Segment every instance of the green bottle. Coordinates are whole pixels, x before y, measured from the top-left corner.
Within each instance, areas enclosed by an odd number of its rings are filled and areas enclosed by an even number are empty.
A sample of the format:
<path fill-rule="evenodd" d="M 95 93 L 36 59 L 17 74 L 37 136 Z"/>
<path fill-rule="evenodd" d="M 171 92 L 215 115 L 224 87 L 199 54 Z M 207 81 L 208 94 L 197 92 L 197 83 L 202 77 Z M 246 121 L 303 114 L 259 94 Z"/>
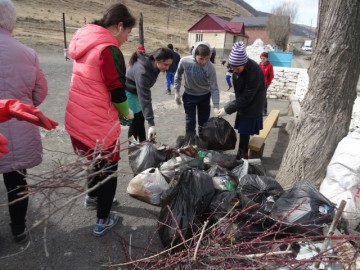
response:
<path fill-rule="evenodd" d="M 225 182 L 225 186 L 227 190 L 231 191 L 235 191 L 235 187 L 234 183 L 230 180 L 229 180 Z"/>

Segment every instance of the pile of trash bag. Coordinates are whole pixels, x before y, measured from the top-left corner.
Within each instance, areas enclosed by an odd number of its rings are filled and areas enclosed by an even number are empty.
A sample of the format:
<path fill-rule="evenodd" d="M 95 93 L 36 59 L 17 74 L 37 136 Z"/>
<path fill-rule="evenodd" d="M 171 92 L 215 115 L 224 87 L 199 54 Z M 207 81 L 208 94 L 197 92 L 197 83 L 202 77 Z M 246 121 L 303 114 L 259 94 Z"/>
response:
<path fill-rule="evenodd" d="M 296 233 L 304 235 L 320 235 L 323 227 L 331 223 L 335 212 L 335 206 L 327 199 L 308 181 L 304 180 L 299 182 L 293 189 L 285 191 L 275 179 L 267 175 L 260 159 L 236 160 L 236 156 L 221 150 L 205 149 L 218 147 L 222 149 L 230 148 L 229 141 L 225 140 L 216 146 L 209 138 L 212 133 L 214 141 L 219 136 L 231 138 L 231 134 L 226 135 L 222 133 L 208 132 L 206 128 L 201 138 L 194 135 L 185 136 L 178 140 L 178 147 L 173 148 L 162 145 L 157 145 L 153 142 L 146 142 L 134 146 L 129 152 L 129 161 L 135 176 L 130 182 L 127 190 L 130 195 L 147 203 L 161 207 L 158 223 L 160 239 L 165 248 L 176 247 L 173 252 L 192 244 L 189 240 L 201 230 L 206 220 L 210 220 L 210 224 L 221 223 L 231 221 L 231 226 L 227 226 L 223 233 L 228 235 L 231 241 L 245 241 L 257 237 L 265 232 L 271 237 L 284 237 L 290 233 Z M 217 121 L 211 121 L 210 127 L 217 125 Z"/>

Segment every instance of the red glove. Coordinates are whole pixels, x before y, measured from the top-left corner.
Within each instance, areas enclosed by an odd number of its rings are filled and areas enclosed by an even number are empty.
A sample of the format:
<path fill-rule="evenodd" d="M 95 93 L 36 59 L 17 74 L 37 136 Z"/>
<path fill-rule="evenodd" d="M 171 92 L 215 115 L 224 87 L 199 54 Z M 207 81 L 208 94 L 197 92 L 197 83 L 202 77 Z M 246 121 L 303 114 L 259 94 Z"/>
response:
<path fill-rule="evenodd" d="M 49 130 L 53 129 L 59 124 L 54 120 L 45 116 L 40 110 L 33 106 L 32 105 L 24 104 L 17 100 L 9 100 L 7 103 L 8 113 L 13 117 L 14 117 L 19 120 L 24 120 Z"/>
<path fill-rule="evenodd" d="M 8 147 L 7 149 L 8 141 L 5 136 L 0 133 L 0 158 L 2 158 L 3 154 L 5 154 L 9 152 L 9 151 Z"/>

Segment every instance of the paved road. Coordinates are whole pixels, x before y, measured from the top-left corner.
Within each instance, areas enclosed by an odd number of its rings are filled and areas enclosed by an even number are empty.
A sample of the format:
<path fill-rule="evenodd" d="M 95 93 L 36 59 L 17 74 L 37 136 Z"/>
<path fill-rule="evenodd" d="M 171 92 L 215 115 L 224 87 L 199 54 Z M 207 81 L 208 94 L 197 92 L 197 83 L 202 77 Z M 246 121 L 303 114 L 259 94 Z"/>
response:
<path fill-rule="evenodd" d="M 122 169 L 118 178 L 118 187 L 116 195 L 120 205 L 113 209 L 121 214 L 122 222 L 104 237 L 99 239 L 91 235 L 92 225 L 95 220 L 95 211 L 84 210 L 82 197 L 59 211 L 44 224 L 31 230 L 31 241 L 28 246 L 19 246 L 12 241 L 8 224 L 8 210 L 6 206 L 0 207 L 0 269 L 97 269 L 106 262 L 119 262 L 126 258 L 151 254 L 163 249 L 157 237 L 156 227 L 159 208 L 141 202 L 129 196 L 126 192 L 127 185 L 132 176 L 126 155 L 125 153 L 119 164 Z M 44 160 L 41 165 L 28 171 L 33 175 L 42 175 L 43 179 L 57 179 L 50 174 L 56 169 L 75 160 L 69 139 L 63 127 L 64 121 L 64 113 L 67 97 L 72 65 L 71 61 L 65 62 L 61 55 L 41 55 L 41 62 L 49 83 L 49 94 L 45 102 L 41 105 L 41 109 L 49 116 L 59 121 L 60 125 L 57 130 L 50 132 L 43 131 Z M 162 73 L 153 89 L 153 96 L 156 126 L 158 133 L 157 141 L 174 146 L 177 136 L 184 134 L 185 125 L 183 108 L 175 105 L 174 95 L 165 95 L 165 77 Z M 267 140 L 262 161 L 269 174 L 275 176 L 279 166 L 288 141 L 288 136 L 284 130 L 287 120 L 288 102 L 284 100 L 269 100 L 269 109 L 281 109 L 281 115 L 277 127 L 273 128 Z M 46 191 L 31 197 L 28 215 L 28 225 L 32 226 L 36 222 L 44 218 L 48 213 L 49 209 L 59 209 L 69 199 L 68 195 L 74 196 L 80 193 L 67 188 L 58 188 L 52 192 Z M 222 105 L 233 97 L 233 93 L 226 91 L 225 66 L 217 65 L 218 80 L 221 91 L 221 101 Z M 0 184 L 0 204 L 4 204 L 6 200 L 4 185 Z M 124 128 L 121 137 L 121 141 L 125 141 L 126 128 Z M 226 117 L 232 124 L 234 120 L 234 115 Z M 31 176 L 31 182 L 35 182 L 35 176 Z"/>

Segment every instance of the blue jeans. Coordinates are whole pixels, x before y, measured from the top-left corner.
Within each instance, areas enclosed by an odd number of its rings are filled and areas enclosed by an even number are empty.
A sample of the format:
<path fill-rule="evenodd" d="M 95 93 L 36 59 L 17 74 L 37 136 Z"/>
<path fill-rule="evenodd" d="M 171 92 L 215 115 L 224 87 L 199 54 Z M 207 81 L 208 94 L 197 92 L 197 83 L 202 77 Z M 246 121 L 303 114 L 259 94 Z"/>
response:
<path fill-rule="evenodd" d="M 231 80 L 232 76 L 230 75 L 226 75 L 226 81 L 228 85 L 228 88 L 231 88 L 232 86 Z"/>
<path fill-rule="evenodd" d="M 174 80 L 175 72 L 166 72 L 166 82 L 167 90 L 170 90 L 171 89 L 171 85 L 174 85 Z"/>
<path fill-rule="evenodd" d="M 196 133 L 196 110 L 198 117 L 199 133 L 201 132 L 201 128 L 205 122 L 207 122 L 210 116 L 210 101 L 211 93 L 199 96 L 192 95 L 184 93 L 182 97 L 184 107 L 186 116 L 186 134 L 192 133 Z"/>

